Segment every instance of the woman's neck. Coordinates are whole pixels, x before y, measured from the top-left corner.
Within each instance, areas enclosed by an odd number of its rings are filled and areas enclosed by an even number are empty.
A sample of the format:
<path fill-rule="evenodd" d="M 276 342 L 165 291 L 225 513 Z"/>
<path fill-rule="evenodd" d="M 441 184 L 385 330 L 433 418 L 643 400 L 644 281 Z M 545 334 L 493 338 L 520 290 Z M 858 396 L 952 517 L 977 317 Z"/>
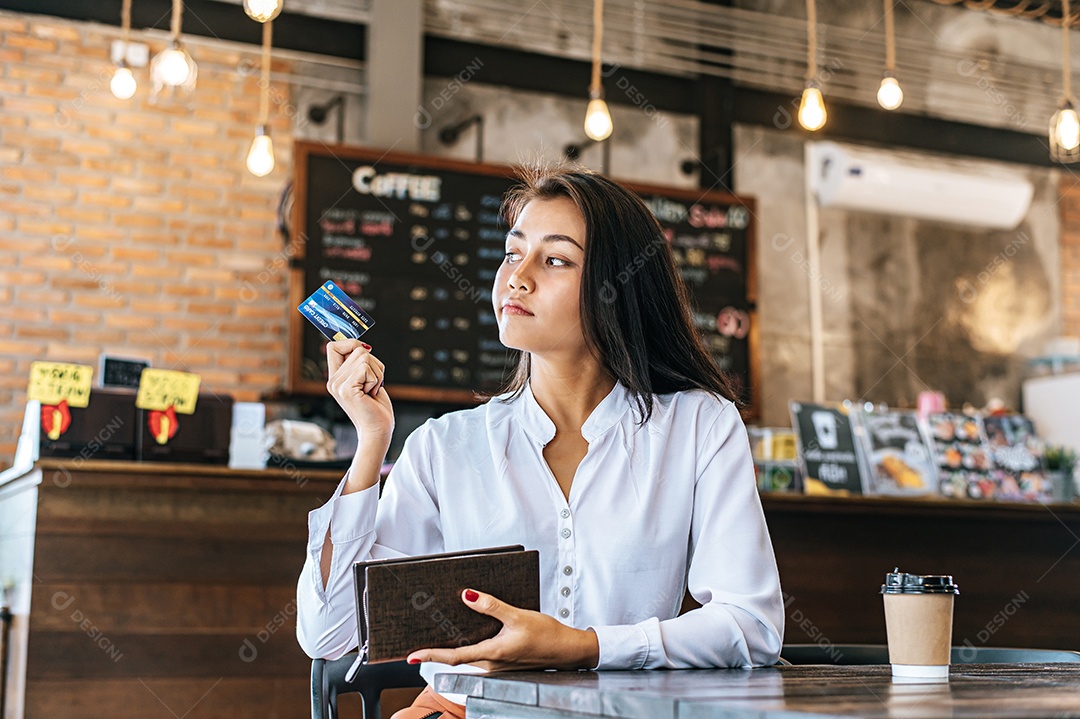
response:
<path fill-rule="evenodd" d="M 601 401 L 611 392 L 616 382 L 615 378 L 598 362 L 593 359 L 575 362 L 570 366 L 543 360 L 534 354 L 531 359 L 530 387 L 536 401 L 556 426 L 556 433 L 578 434 L 582 425 Z"/>

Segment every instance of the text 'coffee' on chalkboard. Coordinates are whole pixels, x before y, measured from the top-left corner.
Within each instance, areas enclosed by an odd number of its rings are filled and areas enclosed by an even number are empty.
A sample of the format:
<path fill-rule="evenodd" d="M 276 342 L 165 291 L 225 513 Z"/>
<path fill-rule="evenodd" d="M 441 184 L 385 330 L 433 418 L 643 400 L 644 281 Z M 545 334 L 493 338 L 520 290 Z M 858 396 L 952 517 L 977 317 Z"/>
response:
<path fill-rule="evenodd" d="M 500 344 L 491 298 L 494 276 L 503 259 L 507 227 L 499 211 L 504 194 L 516 183 L 513 168 L 367 149 L 298 143 L 296 147 L 296 199 L 294 207 L 290 301 L 294 307 L 325 281 L 333 280 L 376 320 L 365 338 L 386 366 L 385 383 L 393 398 L 473 403 L 477 392 L 496 392 L 512 371 L 517 355 Z M 689 191 L 622 183 L 641 196 L 659 220 L 694 302 L 694 320 L 719 366 L 731 374 L 751 408 L 757 407 L 753 200 L 712 192 Z M 290 314 L 290 392 L 322 394 L 326 392 L 325 338 L 296 312 Z"/>

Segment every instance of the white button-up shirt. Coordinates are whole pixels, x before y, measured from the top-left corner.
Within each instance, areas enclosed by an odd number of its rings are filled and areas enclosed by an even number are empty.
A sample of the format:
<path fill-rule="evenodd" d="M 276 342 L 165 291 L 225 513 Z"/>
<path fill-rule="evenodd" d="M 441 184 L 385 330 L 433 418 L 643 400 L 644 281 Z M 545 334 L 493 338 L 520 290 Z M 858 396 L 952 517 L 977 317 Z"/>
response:
<path fill-rule="evenodd" d="M 297 639 L 309 657 L 337 658 L 357 646 L 356 608 L 351 567 L 354 561 L 516 544 L 540 551 L 541 611 L 573 627 L 594 629 L 599 643 L 599 669 L 762 666 L 774 663 L 781 649 L 784 618 L 778 573 L 757 490 L 746 430 L 735 406 L 701 390 L 655 396 L 652 418 L 642 427 L 630 394 L 619 382 L 580 428 L 588 446 L 566 499 L 541 452 L 557 430 L 527 387 L 519 398 L 508 403 L 496 398 L 481 406 L 429 420 L 409 436 L 379 498 L 379 487 L 341 496 L 344 480 L 327 504 L 310 512 L 308 555 L 298 583 Z M 328 526 L 334 548 L 327 587 L 321 582 L 320 557 Z M 702 607 L 678 616 L 686 589 Z M 446 665 L 420 667 L 428 681 Z"/>

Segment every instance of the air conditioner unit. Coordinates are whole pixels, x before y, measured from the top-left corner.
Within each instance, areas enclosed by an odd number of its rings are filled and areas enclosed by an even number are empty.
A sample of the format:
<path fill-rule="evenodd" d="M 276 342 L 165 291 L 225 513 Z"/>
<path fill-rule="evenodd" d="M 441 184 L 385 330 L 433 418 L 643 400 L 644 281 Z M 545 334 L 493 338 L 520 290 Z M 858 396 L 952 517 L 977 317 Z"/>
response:
<path fill-rule="evenodd" d="M 1025 216 L 1033 198 L 1034 186 L 1022 173 L 974 162 L 954 162 L 947 160 L 927 160 L 918 157 L 827 142 L 810 143 L 808 157 L 809 183 L 821 206 L 905 216 L 986 228 L 1014 229 Z"/>

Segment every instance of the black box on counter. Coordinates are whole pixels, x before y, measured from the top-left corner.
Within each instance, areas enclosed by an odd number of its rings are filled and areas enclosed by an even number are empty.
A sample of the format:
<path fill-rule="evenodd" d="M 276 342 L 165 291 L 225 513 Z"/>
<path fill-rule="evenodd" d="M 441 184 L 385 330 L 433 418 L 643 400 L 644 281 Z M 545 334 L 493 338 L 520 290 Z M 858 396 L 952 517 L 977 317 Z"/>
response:
<path fill-rule="evenodd" d="M 199 393 L 193 414 L 175 414 L 170 417 L 162 413 L 152 416 L 152 412 L 139 409 L 137 452 L 137 459 L 145 461 L 210 464 L 228 464 L 234 399 L 232 397 L 208 393 Z M 172 428 L 163 423 L 176 424 Z"/>
<path fill-rule="evenodd" d="M 135 407 L 136 389 L 94 388 L 90 394 L 87 408 L 65 408 L 70 416 L 70 423 L 64 418 L 57 417 L 50 425 L 67 426 L 54 440 L 43 427 L 40 433 L 39 450 L 40 457 L 79 458 L 89 460 L 136 460 L 138 413 Z M 44 407 L 43 412 L 63 412 L 60 408 Z"/>

